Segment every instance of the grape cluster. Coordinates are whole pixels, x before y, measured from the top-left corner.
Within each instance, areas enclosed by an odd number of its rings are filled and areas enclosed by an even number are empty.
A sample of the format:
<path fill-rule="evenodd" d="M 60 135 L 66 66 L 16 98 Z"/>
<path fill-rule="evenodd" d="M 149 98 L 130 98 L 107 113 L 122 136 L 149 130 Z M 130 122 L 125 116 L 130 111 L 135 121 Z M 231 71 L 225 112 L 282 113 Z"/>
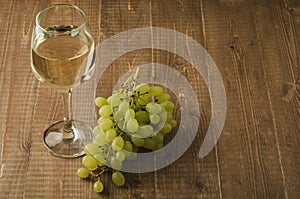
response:
<path fill-rule="evenodd" d="M 135 159 L 138 151 L 142 147 L 146 149 L 155 151 L 163 147 L 164 136 L 171 132 L 172 128 L 178 125 L 173 116 L 174 103 L 170 101 L 170 95 L 157 85 L 150 85 L 146 83 L 136 83 L 136 76 L 128 79 L 121 88 L 117 90 L 108 98 L 98 97 L 95 99 L 95 103 L 99 108 L 99 114 L 98 125 L 93 129 L 94 141 L 85 146 L 85 155 L 82 159 L 82 164 L 86 167 L 78 168 L 77 175 L 82 178 L 92 177 L 97 180 L 94 184 L 94 191 L 98 192 L 102 192 L 104 188 L 100 178 L 101 174 L 107 171 L 112 171 L 112 180 L 115 185 L 120 186 L 125 185 L 125 177 L 121 172 L 123 161 Z"/>

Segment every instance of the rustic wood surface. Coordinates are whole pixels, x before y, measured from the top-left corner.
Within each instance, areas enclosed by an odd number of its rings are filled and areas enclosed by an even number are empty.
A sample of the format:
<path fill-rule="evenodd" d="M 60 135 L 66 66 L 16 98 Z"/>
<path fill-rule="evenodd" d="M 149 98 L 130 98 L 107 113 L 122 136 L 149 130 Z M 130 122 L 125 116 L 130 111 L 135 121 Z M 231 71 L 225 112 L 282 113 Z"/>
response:
<path fill-rule="evenodd" d="M 185 198 L 300 198 L 300 67 L 300 2 L 296 0 L 168 0 L 161 1 L 157 0 L 45 1 L 1 0 L 0 25 L 0 198 Z M 184 65 L 184 70 L 180 71 L 190 82 L 198 97 L 201 118 L 197 136 L 190 148 L 181 158 L 169 166 L 158 171 L 142 174 L 126 174 L 127 182 L 125 187 L 119 188 L 112 185 L 109 176 L 104 176 L 105 190 L 103 194 L 93 193 L 91 181 L 82 180 L 74 175 L 81 162 L 81 158 L 68 160 L 54 157 L 47 152 L 42 143 L 42 132 L 48 125 L 62 117 L 61 100 L 57 91 L 42 84 L 33 76 L 30 66 L 30 42 L 35 14 L 41 9 L 51 4 L 62 2 L 76 4 L 86 11 L 94 38 L 99 43 L 120 32 L 139 27 L 162 27 L 172 29 L 188 35 L 205 47 L 217 65 L 223 78 L 227 95 L 227 116 L 223 131 L 216 147 L 203 159 L 198 159 L 198 152 L 207 130 L 210 119 L 210 100 L 208 91 L 202 78 L 194 72 L 192 65 L 176 55 L 164 51 L 147 49 L 129 53 L 115 61 L 111 67 L 125 66 L 129 68 L 143 63 L 156 62 L 168 65 L 174 68 Z M 108 95 L 118 78 L 122 73 L 107 71 L 107 77 L 102 79 L 97 90 L 99 94 Z"/>

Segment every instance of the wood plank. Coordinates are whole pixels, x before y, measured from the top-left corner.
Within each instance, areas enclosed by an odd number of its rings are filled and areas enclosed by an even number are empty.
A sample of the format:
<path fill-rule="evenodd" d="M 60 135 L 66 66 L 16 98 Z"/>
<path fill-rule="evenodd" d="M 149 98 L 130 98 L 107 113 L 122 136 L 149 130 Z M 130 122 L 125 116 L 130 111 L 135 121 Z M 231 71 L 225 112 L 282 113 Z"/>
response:
<path fill-rule="evenodd" d="M 269 102 L 269 91 L 267 85 L 272 81 L 266 82 L 265 77 L 265 67 L 272 67 L 275 65 L 264 65 L 264 58 L 260 58 L 260 51 L 264 51 L 264 46 L 259 46 L 260 39 L 256 34 L 257 26 L 264 26 L 266 23 L 258 22 L 253 14 L 260 12 L 253 9 L 253 5 L 245 1 L 233 2 L 225 1 L 221 3 L 211 2 L 204 5 L 205 16 L 211 20 L 206 24 L 207 35 L 211 40 L 210 44 L 217 43 L 213 46 L 206 46 L 213 57 L 216 56 L 217 62 L 222 60 L 220 69 L 225 75 L 225 85 L 231 90 L 227 90 L 229 110 L 223 136 L 219 141 L 219 154 L 222 190 L 223 196 L 227 198 L 243 198 L 247 197 L 260 198 L 281 198 L 285 196 L 285 185 L 280 164 L 280 155 L 277 146 L 277 132 L 274 126 L 276 121 L 270 119 L 273 117 L 272 106 Z M 264 10 L 264 19 L 270 12 L 267 7 L 263 4 L 259 6 L 255 4 L 257 9 Z M 220 30 L 224 31 L 223 37 L 220 37 Z M 231 60 L 227 60 L 230 56 Z"/>
<path fill-rule="evenodd" d="M 218 154 L 220 166 L 222 198 L 245 198 L 249 196 L 255 197 L 256 191 L 256 187 L 254 183 L 254 162 L 249 137 L 250 132 L 247 121 L 246 110 L 245 97 L 242 91 L 241 81 L 243 81 L 245 76 L 240 78 L 241 73 L 238 69 L 242 69 L 244 63 L 234 59 L 232 52 L 231 45 L 234 36 L 239 37 L 240 26 L 239 19 L 245 20 L 245 16 L 242 14 L 245 10 L 243 1 L 237 2 L 226 1 L 218 2 L 219 1 L 207 2 L 203 1 L 203 6 L 206 35 L 206 48 L 215 61 L 221 72 L 228 93 L 236 93 L 235 95 L 227 94 L 227 107 L 228 107 L 226 123 L 222 134 L 218 143 Z M 241 31 L 245 31 L 248 27 L 246 22 Z M 239 48 L 243 48 L 241 45 Z"/>
<path fill-rule="evenodd" d="M 284 197 L 296 198 L 299 197 L 299 179 L 299 165 L 300 165 L 299 158 L 299 134 L 300 130 L 299 125 L 299 112 L 297 112 L 297 107 L 299 107 L 299 95 L 295 94 L 291 99 L 291 101 L 286 101 L 282 100 L 285 93 L 283 88 L 284 88 L 287 82 L 294 82 L 296 70 L 294 69 L 298 58 L 296 53 L 297 39 L 298 38 L 292 35 L 295 34 L 293 26 L 296 25 L 291 21 L 289 7 L 282 2 L 276 2 L 276 4 L 264 4 L 258 1 L 254 3 L 258 5 L 256 8 L 257 32 L 260 39 L 261 50 L 260 52 L 264 61 L 264 67 L 270 104 L 272 111 L 272 116 L 274 123 L 274 130 L 276 138 L 276 146 L 278 150 L 280 165 L 283 178 L 284 190 Z M 260 5 L 265 6 L 272 12 L 267 15 L 267 17 L 265 11 L 268 9 L 259 9 Z M 298 89 L 295 93 L 299 93 Z"/>
<path fill-rule="evenodd" d="M 30 42 L 25 31 L 23 20 L 23 16 L 18 13 L 22 10 L 26 10 L 26 5 L 20 4 L 16 1 L 11 1 L 0 4 L 4 7 L 0 20 L 3 25 L 1 29 L 2 33 L 1 46 L 1 80 L 1 95 L 0 102 L 1 106 L 0 117 L 0 138 L 1 136 L 0 155 L 1 168 L 0 175 L 0 197 L 19 197 L 23 194 L 24 186 L 24 178 L 25 180 L 28 167 L 32 141 L 31 140 L 32 134 L 31 134 L 33 118 L 31 110 L 33 110 L 35 106 L 37 83 L 32 77 L 31 71 L 29 63 L 30 57 L 29 44 Z M 18 12 L 10 12 L 15 9 Z"/>
<path fill-rule="evenodd" d="M 202 77 L 200 76 L 192 65 L 178 55 L 159 50 L 153 50 L 153 63 L 162 63 L 178 71 L 189 81 L 198 98 L 200 115 L 200 123 L 197 135 L 193 143 L 183 156 L 170 166 L 164 169 L 163 173 L 158 172 L 157 177 L 158 181 L 158 185 L 162 183 L 167 185 L 176 183 L 178 185 L 171 189 L 164 187 L 160 190 L 162 198 L 165 196 L 184 198 L 188 195 L 192 198 L 216 198 L 220 197 L 220 193 L 218 167 L 214 150 L 204 160 L 198 159 L 198 153 L 204 137 L 206 133 L 210 119 L 210 100 L 208 90 Z M 201 44 L 203 46 L 205 46 L 205 28 L 203 23 L 201 10 L 203 9 L 200 1 L 191 1 L 187 2 L 183 1 L 175 1 L 172 3 L 164 1 L 162 2 L 152 1 L 152 20 L 151 22 L 153 27 L 162 27 L 177 31 L 185 34 Z M 171 179 L 162 178 L 166 175 L 175 176 Z M 185 165 L 187 165 L 191 165 L 188 170 Z M 171 174 L 176 172 L 176 176 Z M 182 182 L 179 184 L 175 182 Z"/>

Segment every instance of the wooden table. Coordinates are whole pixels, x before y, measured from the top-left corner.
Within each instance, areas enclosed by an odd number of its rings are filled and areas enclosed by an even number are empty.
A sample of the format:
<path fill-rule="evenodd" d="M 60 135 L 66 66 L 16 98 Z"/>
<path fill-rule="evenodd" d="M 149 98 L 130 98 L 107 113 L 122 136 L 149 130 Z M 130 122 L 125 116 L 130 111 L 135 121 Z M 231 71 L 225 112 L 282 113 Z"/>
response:
<path fill-rule="evenodd" d="M 127 65 L 133 67 L 142 63 L 157 62 L 176 68 L 184 68 L 178 71 L 188 79 L 198 97 L 201 118 L 197 135 L 191 146 L 181 158 L 166 168 L 153 172 L 141 174 L 126 174 L 127 182 L 124 188 L 118 188 L 110 183 L 110 176 L 104 176 L 105 192 L 99 195 L 93 192 L 91 182 L 79 179 L 74 173 L 81 164 L 81 159 L 62 159 L 51 156 L 44 147 L 41 139 L 43 130 L 50 124 L 62 117 L 60 96 L 57 92 L 36 80 L 31 71 L 30 64 L 30 43 L 35 13 L 41 9 L 58 1 L 1 1 L 0 15 L 0 134 L 0 198 L 226 198 L 300 198 L 300 94 L 299 90 L 300 56 L 300 2 L 296 0 L 276 0 L 272 1 L 262 0 L 172 0 L 134 0 L 66 1 L 77 5 L 86 11 L 93 34 L 97 44 L 118 33 L 135 28 L 148 27 L 164 27 L 181 32 L 194 39 L 208 51 L 218 67 L 225 85 L 227 97 L 227 113 L 225 125 L 217 145 L 204 159 L 198 159 L 198 152 L 208 128 L 211 114 L 210 96 L 203 79 L 192 70 L 192 65 L 175 54 L 153 49 L 141 50 L 129 53 L 114 62 L 112 66 Z M 105 78 L 99 92 L 108 95 L 117 79 L 118 75 Z"/>

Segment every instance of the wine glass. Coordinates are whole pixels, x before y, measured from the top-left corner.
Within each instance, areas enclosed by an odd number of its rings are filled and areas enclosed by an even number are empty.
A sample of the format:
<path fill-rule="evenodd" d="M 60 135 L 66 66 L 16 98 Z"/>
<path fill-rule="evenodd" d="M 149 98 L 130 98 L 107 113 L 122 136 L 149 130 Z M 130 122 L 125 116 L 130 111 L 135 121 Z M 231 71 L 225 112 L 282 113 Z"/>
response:
<path fill-rule="evenodd" d="M 34 74 L 38 80 L 56 89 L 62 93 L 65 117 L 60 121 L 53 124 L 45 130 L 43 137 L 43 141 L 46 148 L 54 155 L 59 157 L 68 158 L 78 157 L 84 154 L 83 149 L 86 144 L 92 142 L 92 130 L 88 125 L 80 121 L 72 120 L 72 89 L 85 81 L 90 79 L 93 74 L 95 67 L 95 58 L 94 43 L 87 22 L 86 15 L 83 10 L 76 6 L 65 4 L 58 4 L 47 8 L 41 11 L 36 15 L 35 24 L 32 35 L 31 48 L 31 67 Z"/>

